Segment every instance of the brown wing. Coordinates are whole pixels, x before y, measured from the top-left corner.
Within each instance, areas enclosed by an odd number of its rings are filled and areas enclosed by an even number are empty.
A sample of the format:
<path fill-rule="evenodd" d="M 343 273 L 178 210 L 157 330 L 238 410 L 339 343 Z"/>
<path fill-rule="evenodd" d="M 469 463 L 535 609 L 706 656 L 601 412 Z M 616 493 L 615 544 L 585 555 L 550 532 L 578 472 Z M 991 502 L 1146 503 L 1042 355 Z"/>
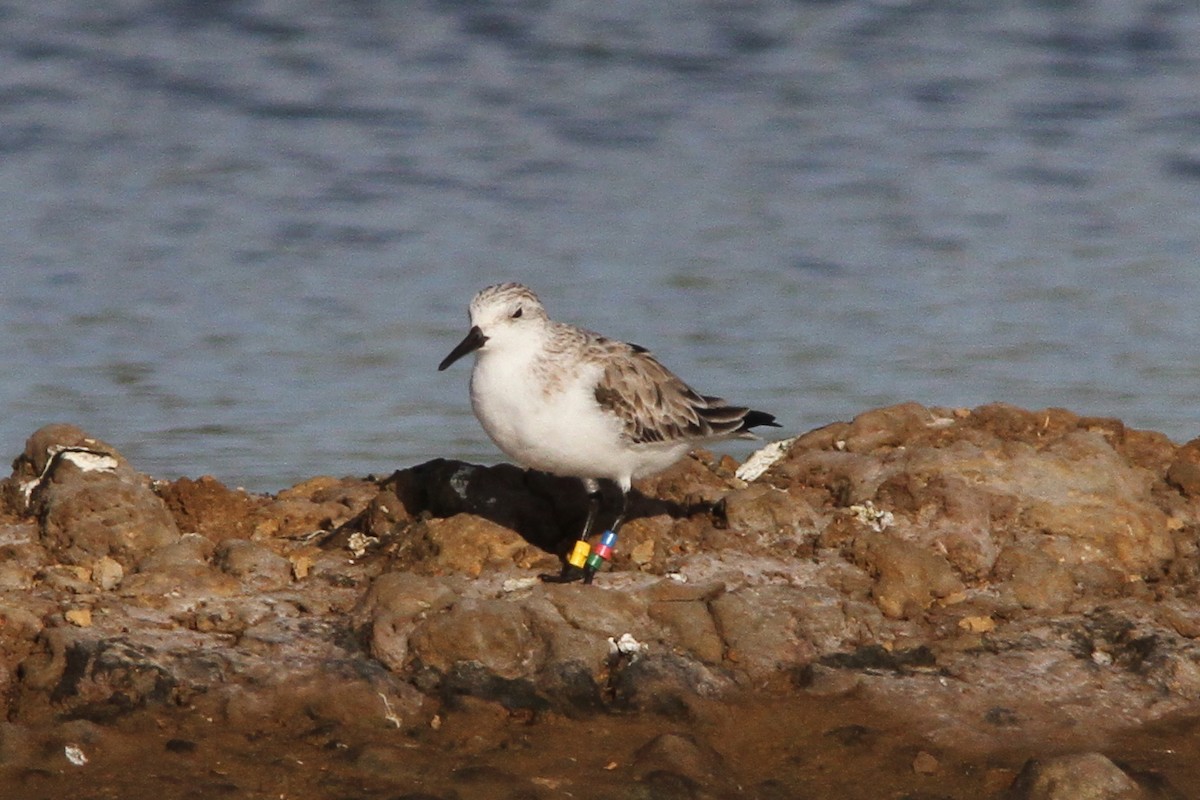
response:
<path fill-rule="evenodd" d="M 615 414 L 623 422 L 625 435 L 634 443 L 669 442 L 687 439 L 715 438 L 735 434 L 746 430 L 746 416 L 752 413 L 748 408 L 730 406 L 721 398 L 700 395 L 659 362 L 644 348 L 603 339 L 600 344 L 610 351 L 609 363 L 594 389 L 595 398 L 599 405 Z"/>

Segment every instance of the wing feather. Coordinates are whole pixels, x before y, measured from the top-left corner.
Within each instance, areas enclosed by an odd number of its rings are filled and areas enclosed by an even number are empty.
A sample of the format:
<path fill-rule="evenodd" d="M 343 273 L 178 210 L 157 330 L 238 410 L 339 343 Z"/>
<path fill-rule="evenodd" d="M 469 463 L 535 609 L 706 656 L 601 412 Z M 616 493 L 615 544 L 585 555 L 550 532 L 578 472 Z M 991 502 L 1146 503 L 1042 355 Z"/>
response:
<path fill-rule="evenodd" d="M 594 394 L 597 403 L 617 416 L 623 424 L 625 436 L 633 443 L 670 442 L 716 438 L 738 434 L 747 430 L 747 415 L 752 413 L 749 408 L 732 406 L 721 398 L 701 395 L 661 364 L 646 349 L 602 338 L 596 345 L 607 349 L 606 366 L 595 387 Z M 755 424 L 773 424 L 773 416 L 769 421 L 757 416 Z"/>

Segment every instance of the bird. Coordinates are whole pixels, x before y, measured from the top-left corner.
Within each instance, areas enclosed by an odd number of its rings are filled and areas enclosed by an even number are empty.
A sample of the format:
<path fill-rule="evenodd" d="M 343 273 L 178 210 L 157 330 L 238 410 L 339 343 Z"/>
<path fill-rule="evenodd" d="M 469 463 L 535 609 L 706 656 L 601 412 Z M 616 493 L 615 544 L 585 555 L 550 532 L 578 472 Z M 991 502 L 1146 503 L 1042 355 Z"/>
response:
<path fill-rule="evenodd" d="M 750 430 L 761 426 L 780 427 L 773 414 L 727 403 L 723 398 L 700 394 L 663 365 L 645 347 L 612 339 L 586 329 L 550 319 L 536 293 L 518 282 L 491 284 L 477 293 L 469 304 L 469 332 L 437 366 L 441 372 L 469 354 L 475 358 L 469 384 L 472 409 L 485 432 L 501 451 L 523 467 L 580 479 L 589 498 L 587 517 L 574 547 L 558 575 L 542 575 L 547 582 L 593 581 L 594 575 L 611 556 L 618 531 L 625 518 L 632 481 L 670 467 L 696 446 L 728 438 L 757 438 Z M 621 492 L 618 516 L 593 549 L 589 544 L 601 508 L 601 481 L 615 483 Z"/>

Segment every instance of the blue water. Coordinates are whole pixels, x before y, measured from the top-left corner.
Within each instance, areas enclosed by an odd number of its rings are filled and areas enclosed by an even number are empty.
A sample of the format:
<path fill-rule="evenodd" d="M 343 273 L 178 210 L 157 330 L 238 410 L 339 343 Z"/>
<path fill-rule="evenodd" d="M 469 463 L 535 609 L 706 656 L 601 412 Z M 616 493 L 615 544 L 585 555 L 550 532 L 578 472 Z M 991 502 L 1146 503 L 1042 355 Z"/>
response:
<path fill-rule="evenodd" d="M 16 456 L 30 432 L 48 421 L 69 421 L 114 444 L 143 470 L 160 477 L 207 474 L 257 490 L 276 490 L 309 475 L 385 472 L 438 456 L 494 461 L 499 457 L 469 413 L 466 363 L 440 374 L 434 367 L 463 334 L 469 296 L 490 282 L 519 279 L 537 290 L 554 316 L 645 345 L 698 389 L 775 412 L 791 434 L 905 399 L 952 407 L 998 401 L 1113 416 L 1184 442 L 1200 433 L 1200 6 L 1193 2 L 765 2 L 703 5 L 656 2 L 83 2 L 0 3 L 0 458 Z"/>

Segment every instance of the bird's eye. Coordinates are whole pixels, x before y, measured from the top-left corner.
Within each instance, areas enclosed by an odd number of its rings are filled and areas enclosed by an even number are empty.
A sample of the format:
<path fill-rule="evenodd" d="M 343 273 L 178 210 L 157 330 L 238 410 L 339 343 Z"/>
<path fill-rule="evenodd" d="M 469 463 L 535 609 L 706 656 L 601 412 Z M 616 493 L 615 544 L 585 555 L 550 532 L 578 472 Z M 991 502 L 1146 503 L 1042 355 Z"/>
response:
<path fill-rule="evenodd" d="M 516 319 L 521 318 L 523 312 L 523 308 L 519 307 L 516 311 L 512 313 L 511 318 Z"/>

